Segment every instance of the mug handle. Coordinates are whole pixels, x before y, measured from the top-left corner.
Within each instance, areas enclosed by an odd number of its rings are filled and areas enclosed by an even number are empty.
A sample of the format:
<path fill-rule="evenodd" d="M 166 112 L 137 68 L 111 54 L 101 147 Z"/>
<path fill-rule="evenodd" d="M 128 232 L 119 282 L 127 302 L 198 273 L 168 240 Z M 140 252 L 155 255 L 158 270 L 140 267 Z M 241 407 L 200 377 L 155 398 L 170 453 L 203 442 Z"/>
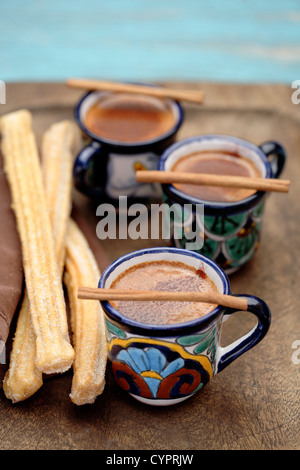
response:
<path fill-rule="evenodd" d="M 267 157 L 270 163 L 272 172 L 272 177 L 277 178 L 279 177 L 285 165 L 286 159 L 286 152 L 282 145 L 277 142 L 273 141 L 269 141 L 261 144 L 259 147 Z"/>
<path fill-rule="evenodd" d="M 75 161 L 73 171 L 74 185 L 79 191 L 95 200 L 100 198 L 104 194 L 107 175 L 107 166 L 108 154 L 100 143 L 93 141 L 83 148 L 78 155 Z M 95 179 L 97 176 L 97 182 Z"/>
<path fill-rule="evenodd" d="M 257 318 L 257 323 L 252 330 L 231 344 L 225 347 L 219 347 L 218 353 L 219 357 L 217 360 L 217 374 L 237 358 L 260 342 L 266 334 L 270 326 L 271 314 L 268 305 L 262 300 L 256 297 L 248 295 L 240 295 L 238 296 L 247 299 L 248 305 L 247 311 L 253 313 Z M 238 311 L 234 309 L 226 309 L 224 315 L 229 316 Z"/>

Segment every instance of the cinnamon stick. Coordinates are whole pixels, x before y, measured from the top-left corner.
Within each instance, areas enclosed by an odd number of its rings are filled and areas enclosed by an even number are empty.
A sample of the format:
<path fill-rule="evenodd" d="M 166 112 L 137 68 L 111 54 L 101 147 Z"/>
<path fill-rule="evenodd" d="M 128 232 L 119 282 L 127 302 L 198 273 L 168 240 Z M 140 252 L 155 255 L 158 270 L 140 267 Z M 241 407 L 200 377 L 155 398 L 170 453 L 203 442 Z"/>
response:
<path fill-rule="evenodd" d="M 203 103 L 204 95 L 203 91 L 197 90 L 190 90 L 174 89 L 163 87 L 147 86 L 139 84 L 138 85 L 132 84 L 98 80 L 80 79 L 75 79 L 71 78 L 66 81 L 68 86 L 88 90 L 110 91 L 115 92 L 120 92 L 149 95 L 160 98 L 168 98 L 180 101 L 180 100 L 197 103 Z"/>
<path fill-rule="evenodd" d="M 203 185 L 227 187 L 244 188 L 260 191 L 289 192 L 290 180 L 283 180 L 268 178 L 262 178 L 239 176 L 204 174 L 185 173 L 170 171 L 136 171 L 136 182 L 170 184 L 186 184 Z"/>
<path fill-rule="evenodd" d="M 93 288 L 89 287 L 79 287 L 78 292 L 78 298 L 83 299 L 95 300 L 134 301 L 174 301 L 197 302 L 201 302 L 210 303 L 240 310 L 247 310 L 248 305 L 246 299 L 226 294 L 221 294 L 213 291 L 195 292 L 179 292 L 157 291 L 134 290 L 116 289 Z"/>

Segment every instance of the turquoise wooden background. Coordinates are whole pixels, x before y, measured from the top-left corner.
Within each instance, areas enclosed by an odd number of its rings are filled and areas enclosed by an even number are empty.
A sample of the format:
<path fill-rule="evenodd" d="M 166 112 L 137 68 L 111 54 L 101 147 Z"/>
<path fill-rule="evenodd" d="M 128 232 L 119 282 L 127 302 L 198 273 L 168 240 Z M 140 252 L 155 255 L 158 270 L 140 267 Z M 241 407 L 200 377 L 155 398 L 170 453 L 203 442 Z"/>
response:
<path fill-rule="evenodd" d="M 188 80 L 193 81 L 236 82 L 282 82 L 289 83 L 300 78 L 300 0 L 150 0 L 114 0 L 108 1 L 84 0 L 0 0 L 0 79 L 7 81 L 34 80 L 59 81 L 71 76 L 112 79 Z"/>

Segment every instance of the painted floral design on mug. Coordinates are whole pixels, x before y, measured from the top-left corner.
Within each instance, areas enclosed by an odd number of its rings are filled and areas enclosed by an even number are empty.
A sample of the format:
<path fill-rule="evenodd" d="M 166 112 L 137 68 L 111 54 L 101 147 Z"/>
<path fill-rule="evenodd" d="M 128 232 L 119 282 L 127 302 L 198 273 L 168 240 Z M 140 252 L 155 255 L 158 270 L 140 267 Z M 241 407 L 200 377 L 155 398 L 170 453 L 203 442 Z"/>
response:
<path fill-rule="evenodd" d="M 179 237 L 178 235 L 178 222 L 172 220 L 172 233 L 176 230 L 177 236 L 172 239 L 174 246 L 181 248 L 185 248 L 190 241 L 184 236 L 188 231 L 187 225 L 189 225 L 191 232 L 194 232 L 196 225 L 202 233 L 203 241 L 202 247 L 197 251 L 217 262 L 220 267 L 228 272 L 233 272 L 252 258 L 259 246 L 261 225 L 262 223 L 265 199 L 256 208 L 236 215 L 226 215 L 208 216 L 204 215 L 204 223 L 200 224 L 195 213 L 190 213 L 188 218 L 186 213 L 186 209 L 183 211 L 182 216 L 178 216 L 177 220 L 184 220 L 184 229 Z M 165 197 L 164 200 L 170 207 L 174 206 L 174 202 Z"/>
<path fill-rule="evenodd" d="M 106 323 L 109 334 L 109 355 L 114 358 L 112 367 L 115 378 L 120 387 L 132 394 L 157 399 L 169 399 L 187 396 L 201 389 L 213 376 L 212 365 L 216 348 L 216 328 L 209 327 L 206 332 L 196 335 L 191 335 L 184 337 L 173 338 L 172 342 L 152 339 L 148 341 L 140 337 L 127 336 L 123 331 L 117 328 L 106 319 Z"/>

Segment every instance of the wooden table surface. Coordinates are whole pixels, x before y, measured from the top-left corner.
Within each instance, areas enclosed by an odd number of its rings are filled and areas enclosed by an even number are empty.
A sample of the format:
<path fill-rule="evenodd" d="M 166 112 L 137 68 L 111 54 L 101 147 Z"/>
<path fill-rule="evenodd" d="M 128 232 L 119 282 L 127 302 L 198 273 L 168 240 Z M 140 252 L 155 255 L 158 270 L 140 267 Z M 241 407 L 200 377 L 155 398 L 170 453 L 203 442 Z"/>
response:
<path fill-rule="evenodd" d="M 262 342 L 232 363 L 192 398 L 179 405 L 168 407 L 150 407 L 136 401 L 114 383 L 109 363 L 107 370 L 105 390 L 93 405 L 79 407 L 71 403 L 69 396 L 72 377 L 71 372 L 45 380 L 43 387 L 32 397 L 24 402 L 12 404 L 0 389 L 0 449 L 71 450 L 76 449 L 137 450 L 223 450 L 236 449 L 287 450 L 300 448 L 299 424 L 300 414 L 300 350 L 292 347 L 300 342 L 298 286 L 299 282 L 300 214 L 300 105 L 291 104 L 291 88 L 283 85 L 228 85 L 203 83 L 188 85 L 202 88 L 206 94 L 206 101 L 202 106 L 184 105 L 186 118 L 178 138 L 205 133 L 219 133 L 235 135 L 259 144 L 264 141 L 276 139 L 284 145 L 288 154 L 288 162 L 282 177 L 291 179 L 291 189 L 289 195 L 271 194 L 267 203 L 260 247 L 254 258 L 241 270 L 230 277 L 233 293 L 248 293 L 262 298 L 269 304 L 272 315 L 271 328 Z M 63 118 L 73 118 L 73 106 L 82 93 L 67 88 L 61 83 L 7 84 L 7 105 L 0 105 L 0 114 L 25 107 L 32 111 L 38 140 L 49 125 Z M 99 241 L 94 235 L 92 240 L 101 268 L 124 253 L 146 246 L 157 246 L 160 241 Z M 222 345 L 227 344 L 253 327 L 253 319 L 248 313 L 238 313 L 224 324 Z M 86 198 L 74 190 L 74 199 L 81 211 L 80 216 L 94 234 L 97 221 L 94 208 Z M 179 89 L 184 83 L 174 83 Z"/>

